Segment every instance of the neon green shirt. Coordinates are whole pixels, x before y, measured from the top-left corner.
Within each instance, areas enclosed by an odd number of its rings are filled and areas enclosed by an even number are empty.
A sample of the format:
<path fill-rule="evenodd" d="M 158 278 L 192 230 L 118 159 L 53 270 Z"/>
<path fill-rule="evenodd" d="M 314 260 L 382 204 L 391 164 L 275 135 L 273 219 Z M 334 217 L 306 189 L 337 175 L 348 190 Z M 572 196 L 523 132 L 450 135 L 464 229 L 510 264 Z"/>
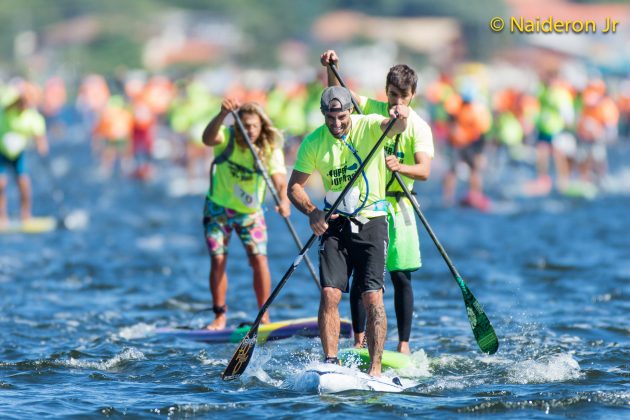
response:
<path fill-rule="evenodd" d="M 29 142 L 32 138 L 45 135 L 46 131 L 46 126 L 44 117 L 35 109 L 28 108 L 20 112 L 20 111 L 13 109 L 6 110 L 0 114 L 0 153 L 12 161 L 19 156 L 26 148 Z"/>
<path fill-rule="evenodd" d="M 324 124 L 309 134 L 303 141 L 298 152 L 294 169 L 306 174 L 311 174 L 315 171 L 319 172 L 322 177 L 325 192 L 341 192 L 346 186 L 352 176 L 358 169 L 360 165 L 348 146 L 344 144 L 342 140 L 334 138 L 329 132 L 328 127 Z M 385 210 L 372 207 L 375 203 L 382 203 L 385 198 L 385 175 L 387 171 L 382 154 L 384 140 L 377 152 L 366 166 L 365 171 L 368 182 L 369 191 L 364 208 L 358 214 L 365 217 L 374 217 L 388 214 Z M 382 134 L 380 127 L 381 123 L 385 118 L 378 115 L 351 115 L 352 125 L 346 141 L 353 146 L 363 162 Z M 358 188 L 360 203 L 364 200 L 367 190 L 363 176 L 359 176 L 354 185 Z"/>
<path fill-rule="evenodd" d="M 416 112 L 410 109 L 406 130 L 400 136 L 397 155 L 401 163 L 407 165 L 415 165 L 415 153 L 420 152 L 425 153 L 432 158 L 434 157 L 434 150 L 433 139 L 430 127 Z M 361 96 L 360 103 L 364 114 L 376 114 L 389 117 L 389 106 L 387 102 L 378 101 Z M 389 183 L 388 191 L 393 192 L 403 192 L 397 181 L 389 182 L 392 176 L 390 172 L 387 172 L 387 183 Z M 388 138 L 385 141 L 385 151 L 387 155 L 394 154 L 395 138 Z M 401 177 L 410 191 L 413 189 L 414 180 L 401 174 Z"/>
<path fill-rule="evenodd" d="M 215 166 L 215 170 L 211 180 L 212 184 L 207 197 L 216 204 L 238 212 L 250 214 L 260 210 L 265 197 L 266 185 L 263 177 L 255 171 L 255 162 L 249 147 L 240 147 L 234 139 L 234 142 L 231 153 L 225 161 Z M 269 175 L 280 174 L 287 174 L 282 149 L 282 139 L 277 139 L 274 148 L 265 152 L 265 157 L 262 161 Z M 219 132 L 222 142 L 214 148 L 215 158 L 219 157 L 226 149 L 233 133 L 230 128 L 223 126 Z"/>

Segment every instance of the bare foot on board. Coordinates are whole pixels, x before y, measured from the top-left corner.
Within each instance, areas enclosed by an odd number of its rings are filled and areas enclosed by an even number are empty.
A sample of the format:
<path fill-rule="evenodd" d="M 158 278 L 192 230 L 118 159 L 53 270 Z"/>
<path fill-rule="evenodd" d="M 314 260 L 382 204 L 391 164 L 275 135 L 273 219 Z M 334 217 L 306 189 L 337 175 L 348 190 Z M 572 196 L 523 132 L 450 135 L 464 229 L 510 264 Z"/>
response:
<path fill-rule="evenodd" d="M 367 340 L 365 334 L 366 333 L 355 333 L 354 338 L 354 345 L 353 347 L 358 349 L 367 347 Z"/>
<path fill-rule="evenodd" d="M 399 342 L 397 350 L 398 352 L 403 354 L 410 355 L 411 353 L 410 349 L 409 344 L 408 342 Z"/>
<path fill-rule="evenodd" d="M 218 330 L 225 329 L 227 321 L 227 317 L 225 313 L 221 314 L 218 314 L 213 322 L 210 323 L 206 328 L 206 329 L 215 331 Z"/>

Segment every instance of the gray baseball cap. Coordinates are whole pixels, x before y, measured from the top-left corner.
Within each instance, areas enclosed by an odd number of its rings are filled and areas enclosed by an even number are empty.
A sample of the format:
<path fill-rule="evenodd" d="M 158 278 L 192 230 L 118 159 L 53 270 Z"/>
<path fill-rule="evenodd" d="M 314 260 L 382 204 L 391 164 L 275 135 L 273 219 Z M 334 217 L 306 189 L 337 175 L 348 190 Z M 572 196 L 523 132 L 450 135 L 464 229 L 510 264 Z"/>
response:
<path fill-rule="evenodd" d="M 330 111 L 344 111 L 353 108 L 351 94 L 349 90 L 343 87 L 339 86 L 332 86 L 328 87 L 323 91 L 320 102 L 320 108 L 323 114 Z M 331 102 L 335 100 L 341 104 L 341 107 L 336 106 L 333 108 L 330 107 Z"/>

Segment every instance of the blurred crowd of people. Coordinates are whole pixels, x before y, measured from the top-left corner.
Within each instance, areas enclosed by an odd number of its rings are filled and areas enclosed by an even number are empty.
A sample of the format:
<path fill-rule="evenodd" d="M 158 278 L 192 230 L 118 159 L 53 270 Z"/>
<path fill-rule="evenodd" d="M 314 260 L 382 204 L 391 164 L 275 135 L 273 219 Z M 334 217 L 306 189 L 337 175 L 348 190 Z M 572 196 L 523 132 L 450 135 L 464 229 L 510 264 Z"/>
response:
<path fill-rule="evenodd" d="M 155 175 L 154 158 L 168 157 L 185 167 L 189 178 L 207 176 L 212 151 L 201 143 L 201 133 L 212 115 L 216 113 L 223 97 L 232 97 L 242 102 L 259 102 L 284 135 L 287 163 L 291 164 L 302 137 L 323 122 L 318 102 L 324 84 L 317 79 L 307 83 L 278 83 L 267 89 L 249 89 L 237 83 L 217 89 L 197 79 L 173 80 L 164 76 L 135 71 L 113 81 L 95 73 L 84 77 L 78 86 L 69 86 L 59 77 L 52 77 L 40 84 L 21 79 L 12 79 L 0 84 L 0 160 L 0 208 L 4 202 L 7 168 L 12 166 L 19 177 L 27 172 L 15 160 L 24 150 L 31 138 L 41 154 L 47 153 L 45 130 L 60 139 L 71 124 L 80 125 L 91 141 L 91 150 L 100 163 L 102 172 L 107 175 L 116 169 L 128 175 L 145 181 Z M 535 85 L 526 89 L 514 87 L 492 89 L 473 72 L 443 73 L 419 89 L 421 93 L 413 107 L 430 122 L 436 142 L 436 150 L 446 167 L 443 183 L 443 197 L 445 204 L 463 203 L 483 210 L 489 208 L 490 202 L 484 191 L 483 173 L 487 168 L 488 156 L 502 155 L 505 159 L 529 162 L 535 169 L 535 176 L 521 188 L 524 195 L 545 195 L 553 191 L 570 191 L 575 182 L 595 186 L 607 173 L 607 148 L 620 137 L 630 135 L 630 79 L 610 84 L 599 78 L 590 78 L 579 87 L 556 73 L 543 74 Z M 456 184 L 459 179 L 467 179 L 468 190 L 461 200 L 456 200 Z M 20 188 L 25 198 L 29 196 L 27 181 L 20 180 Z M 164 152 L 155 152 L 158 140 L 167 145 Z M 22 217 L 29 217 L 29 205 L 23 205 Z M 19 134 L 21 140 L 16 143 L 14 134 Z M 362 92 L 361 86 L 352 86 L 357 91 Z M 6 219 L 6 209 L 0 217 Z"/>
<path fill-rule="evenodd" d="M 546 74 L 530 91 L 511 87 L 489 91 L 469 77 L 455 79 L 449 75 L 443 74 L 428 87 L 426 96 L 434 134 L 448 160 L 450 166 L 444 181 L 444 200 L 448 203 L 454 200 L 457 164 L 465 164 L 469 172 L 469 194 L 463 199 L 475 207 L 485 208 L 489 202 L 483 192 L 482 174 L 489 154 L 504 154 L 510 160 L 530 162 L 535 166 L 536 177 L 522 186 L 522 193 L 529 196 L 548 195 L 554 188 L 561 193 L 569 193 L 577 185 L 595 187 L 607 173 L 607 149 L 621 134 L 627 137 L 630 118 L 630 90 L 627 82 L 613 94 L 602 79 L 590 77 L 582 87 L 574 86 L 558 74 Z M 551 160 L 556 170 L 549 170 Z"/>

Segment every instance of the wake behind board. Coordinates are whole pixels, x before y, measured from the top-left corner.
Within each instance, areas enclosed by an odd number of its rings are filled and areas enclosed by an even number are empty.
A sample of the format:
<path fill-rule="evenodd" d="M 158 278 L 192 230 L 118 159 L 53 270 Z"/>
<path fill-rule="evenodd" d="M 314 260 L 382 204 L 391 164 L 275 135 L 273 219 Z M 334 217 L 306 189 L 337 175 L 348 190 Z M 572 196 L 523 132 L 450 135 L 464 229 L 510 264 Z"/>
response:
<path fill-rule="evenodd" d="M 289 320 L 259 325 L 257 343 L 259 344 L 268 341 L 283 339 L 295 336 L 312 337 L 319 337 L 319 329 L 316 317 L 308 318 Z M 166 337 L 181 338 L 196 341 L 210 343 L 239 343 L 249 330 L 250 326 L 246 325 L 238 328 L 228 328 L 220 330 L 176 328 L 159 328 L 155 330 L 156 334 Z M 350 321 L 341 319 L 340 336 L 345 338 L 352 337 L 352 326 Z"/>
<path fill-rule="evenodd" d="M 0 225 L 0 234 L 19 233 L 38 234 L 48 232 L 54 230 L 57 225 L 56 219 L 53 217 L 33 217 L 25 221 L 17 220 L 11 220 L 7 225 Z"/>
<path fill-rule="evenodd" d="M 331 364 L 325 364 L 322 363 L 312 366 L 297 376 L 295 383 L 295 389 L 305 391 L 315 391 L 321 393 L 334 393 L 357 390 L 362 390 L 384 392 L 392 392 L 396 393 L 401 392 L 406 388 L 398 377 L 391 378 L 386 376 L 374 377 L 353 368 Z"/>
<path fill-rule="evenodd" d="M 347 348 L 339 351 L 339 355 L 338 356 L 344 365 L 351 365 L 356 366 L 362 369 L 368 369 L 370 362 L 369 352 L 367 348 Z M 411 356 L 397 352 L 386 350 L 384 350 L 382 360 L 382 367 L 397 370 L 403 369 L 409 366 L 411 362 Z"/>

